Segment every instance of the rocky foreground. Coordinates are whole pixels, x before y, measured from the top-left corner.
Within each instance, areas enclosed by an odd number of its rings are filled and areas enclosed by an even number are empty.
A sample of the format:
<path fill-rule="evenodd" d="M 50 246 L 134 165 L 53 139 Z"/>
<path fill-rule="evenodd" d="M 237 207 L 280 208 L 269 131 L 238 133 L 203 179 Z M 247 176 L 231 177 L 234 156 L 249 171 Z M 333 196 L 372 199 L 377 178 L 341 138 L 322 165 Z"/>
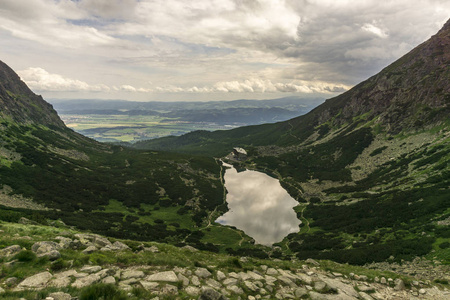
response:
<path fill-rule="evenodd" d="M 84 296 L 83 291 L 93 286 L 111 285 L 120 293 L 130 299 L 393 299 L 450 299 L 450 292 L 447 285 L 439 285 L 409 277 L 402 277 L 392 273 L 384 273 L 371 270 L 309 259 L 305 261 L 287 262 L 275 260 L 258 260 L 251 258 L 236 258 L 226 255 L 212 254 L 189 247 L 177 248 L 163 244 L 111 240 L 98 235 L 51 229 L 51 233 L 39 226 L 0 223 L 2 238 L 0 245 L 11 244 L 0 248 L 0 260 L 2 272 L 0 278 L 0 298 L 13 299 L 45 299 L 49 300 L 76 299 L 95 299 Z M 51 239 L 41 240 L 44 236 Z"/>

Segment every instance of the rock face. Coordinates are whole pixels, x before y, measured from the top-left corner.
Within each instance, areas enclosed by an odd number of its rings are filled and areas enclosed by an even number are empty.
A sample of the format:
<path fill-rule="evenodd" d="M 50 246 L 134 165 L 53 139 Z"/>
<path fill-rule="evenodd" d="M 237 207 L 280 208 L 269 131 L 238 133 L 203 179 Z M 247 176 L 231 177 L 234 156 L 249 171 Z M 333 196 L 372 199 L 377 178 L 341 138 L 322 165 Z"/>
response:
<path fill-rule="evenodd" d="M 66 127 L 62 121 L 58 116 L 56 112 L 51 105 L 42 99 L 42 97 L 35 94 L 29 89 L 25 83 L 21 81 L 18 75 L 4 63 L 0 61 L 0 105 L 1 109 L 0 116 L 9 118 L 21 124 L 36 124 L 51 125 L 59 127 Z"/>
<path fill-rule="evenodd" d="M 449 114 L 448 100 L 450 96 L 450 72 L 449 68 L 450 58 L 450 19 L 438 33 L 386 68 L 376 75 L 361 83 L 350 90 L 334 98 L 328 100 L 309 114 L 293 120 L 291 124 L 295 124 L 305 129 L 310 127 L 311 123 L 315 126 L 330 121 L 333 126 L 339 126 L 347 122 L 352 122 L 352 118 L 367 114 L 367 121 L 376 118 L 376 122 L 383 125 L 389 132 L 396 133 L 403 129 L 411 129 L 445 120 Z"/>

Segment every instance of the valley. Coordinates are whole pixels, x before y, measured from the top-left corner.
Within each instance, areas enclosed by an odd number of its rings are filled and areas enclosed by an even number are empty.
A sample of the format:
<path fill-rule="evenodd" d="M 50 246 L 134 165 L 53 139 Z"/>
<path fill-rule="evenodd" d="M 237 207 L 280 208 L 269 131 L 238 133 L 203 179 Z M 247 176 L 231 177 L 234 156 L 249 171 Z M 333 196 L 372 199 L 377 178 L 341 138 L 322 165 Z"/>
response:
<path fill-rule="evenodd" d="M 338 96 L 327 100 L 307 113 L 274 122 L 257 123 L 228 130 L 197 130 L 181 135 L 117 144 L 101 143 L 68 128 L 51 105 L 30 90 L 14 71 L 4 63 L 0 62 L 0 252 L 0 297 L 42 299 L 56 292 L 87 299 L 143 299 L 153 297 L 165 299 L 296 299 L 448 299 L 450 276 L 450 107 L 450 20 L 439 32 L 378 73 Z M 226 185 L 227 175 L 226 164 L 231 164 L 235 172 L 260 172 L 276 179 L 292 199 L 297 227 L 279 242 L 258 244 L 241 229 L 213 222 L 230 211 L 229 198 L 233 193 Z M 72 123 L 95 134 L 111 125 L 115 131 L 96 138 L 123 141 L 135 141 L 136 131 L 162 120 L 160 116 L 190 122 L 207 113 L 218 123 L 229 124 L 232 110 L 258 117 L 267 107 L 246 108 L 205 103 L 187 103 L 184 110 L 129 107 L 144 104 L 113 101 L 106 103 L 84 100 L 65 105 L 86 105 L 83 113 L 67 106 L 65 113 L 79 119 Z M 226 156 L 234 149 L 241 155 L 234 159 Z M 248 219 L 253 217 L 249 209 L 239 209 Z M 299 99 L 283 99 L 288 106 Z M 92 112 L 104 104 L 105 111 Z"/>
<path fill-rule="evenodd" d="M 166 136 L 177 136 L 198 130 L 204 130 L 208 131 L 233 129 L 237 127 L 258 124 L 280 122 L 306 113 L 324 101 L 320 98 L 309 98 L 287 97 L 273 100 L 246 100 L 224 101 L 194 102 L 143 102 L 112 100 L 92 100 L 84 99 L 62 100 L 55 99 L 51 100 L 64 123 L 70 128 L 81 134 L 101 142 L 117 143 L 121 142 L 134 143 L 138 141 L 158 138 Z"/>

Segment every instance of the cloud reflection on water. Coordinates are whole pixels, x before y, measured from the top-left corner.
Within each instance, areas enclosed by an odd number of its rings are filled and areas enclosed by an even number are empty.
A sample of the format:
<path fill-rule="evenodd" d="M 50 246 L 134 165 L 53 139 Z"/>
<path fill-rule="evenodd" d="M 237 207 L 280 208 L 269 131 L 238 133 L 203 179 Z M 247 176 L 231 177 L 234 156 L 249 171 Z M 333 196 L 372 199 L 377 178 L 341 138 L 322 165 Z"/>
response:
<path fill-rule="evenodd" d="M 257 243 L 268 245 L 281 241 L 288 233 L 298 232 L 300 222 L 297 218 L 293 207 L 298 204 L 281 186 L 278 180 L 260 172 L 247 170 L 238 173 L 235 168 L 226 169 L 225 178 L 225 185 L 228 191 L 227 200 L 229 211 L 215 221 L 221 224 L 234 226 L 242 230 L 248 235 L 255 239 Z M 225 163 L 225 166 L 231 166 Z"/>

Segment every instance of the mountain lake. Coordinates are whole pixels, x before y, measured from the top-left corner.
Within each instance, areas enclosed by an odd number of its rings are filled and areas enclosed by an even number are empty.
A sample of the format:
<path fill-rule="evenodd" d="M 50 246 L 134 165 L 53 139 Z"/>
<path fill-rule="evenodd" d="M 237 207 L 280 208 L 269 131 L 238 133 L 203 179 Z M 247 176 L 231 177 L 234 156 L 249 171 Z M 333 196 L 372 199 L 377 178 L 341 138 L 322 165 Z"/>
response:
<path fill-rule="evenodd" d="M 297 218 L 296 213 L 293 208 L 298 204 L 287 192 L 280 184 L 278 180 L 260 172 L 249 170 L 239 172 L 230 164 L 223 163 L 223 167 L 227 167 L 224 178 L 225 182 L 225 186 L 228 192 L 226 199 L 230 210 L 216 220 L 219 224 L 233 226 L 241 230 L 254 239 L 257 244 L 269 245 L 279 242 L 290 233 L 298 232 L 301 221 Z"/>

